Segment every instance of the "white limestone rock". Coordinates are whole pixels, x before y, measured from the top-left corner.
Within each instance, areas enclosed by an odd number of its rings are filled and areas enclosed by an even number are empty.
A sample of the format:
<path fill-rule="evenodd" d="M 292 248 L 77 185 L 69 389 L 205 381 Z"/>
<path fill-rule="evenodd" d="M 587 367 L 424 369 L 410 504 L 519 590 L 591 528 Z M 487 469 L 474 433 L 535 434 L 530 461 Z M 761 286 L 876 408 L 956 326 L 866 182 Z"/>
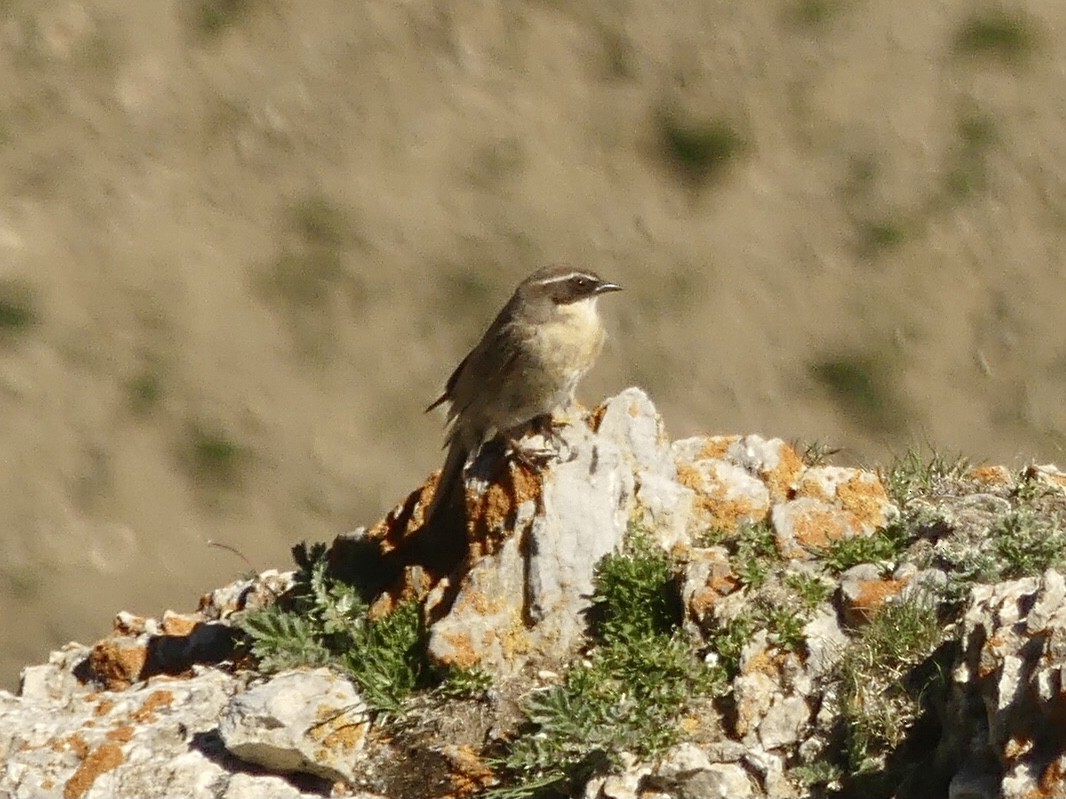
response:
<path fill-rule="evenodd" d="M 219 732 L 227 750 L 238 758 L 276 772 L 304 772 L 335 780 L 354 781 L 359 761 L 358 754 L 364 745 L 370 725 L 369 710 L 350 681 L 326 668 L 283 672 L 235 697 L 224 709 L 219 724 Z"/>

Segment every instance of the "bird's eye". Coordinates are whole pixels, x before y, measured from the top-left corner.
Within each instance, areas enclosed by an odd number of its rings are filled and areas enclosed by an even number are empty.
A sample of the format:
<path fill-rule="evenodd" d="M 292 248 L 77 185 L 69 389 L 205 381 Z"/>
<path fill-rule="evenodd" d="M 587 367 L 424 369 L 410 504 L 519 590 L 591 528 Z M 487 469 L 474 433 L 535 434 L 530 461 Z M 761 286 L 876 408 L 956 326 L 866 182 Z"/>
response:
<path fill-rule="evenodd" d="M 590 284 L 590 282 L 587 278 L 583 277 L 576 278 L 576 283 L 577 287 L 583 289 L 587 288 Z"/>

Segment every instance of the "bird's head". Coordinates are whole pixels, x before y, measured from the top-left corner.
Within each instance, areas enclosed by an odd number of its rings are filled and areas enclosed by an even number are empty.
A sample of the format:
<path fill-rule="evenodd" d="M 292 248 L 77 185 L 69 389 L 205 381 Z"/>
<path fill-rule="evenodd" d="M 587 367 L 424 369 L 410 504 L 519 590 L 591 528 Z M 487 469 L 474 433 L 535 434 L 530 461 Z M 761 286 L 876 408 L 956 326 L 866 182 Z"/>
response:
<path fill-rule="evenodd" d="M 564 264 L 546 267 L 535 272 L 520 284 L 516 293 L 527 302 L 549 308 L 553 307 L 559 309 L 580 304 L 594 307 L 597 298 L 602 294 L 621 290 L 621 285 L 604 280 L 592 271 Z"/>

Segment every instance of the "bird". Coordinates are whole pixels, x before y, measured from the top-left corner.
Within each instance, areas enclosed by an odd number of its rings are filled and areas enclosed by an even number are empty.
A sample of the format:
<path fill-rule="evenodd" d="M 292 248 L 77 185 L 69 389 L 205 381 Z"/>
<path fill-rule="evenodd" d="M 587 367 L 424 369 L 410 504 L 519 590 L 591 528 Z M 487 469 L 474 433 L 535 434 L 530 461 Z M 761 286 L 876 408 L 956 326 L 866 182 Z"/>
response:
<path fill-rule="evenodd" d="M 602 294 L 619 291 L 622 287 L 591 271 L 566 264 L 556 264 L 533 271 L 517 288 L 478 342 L 453 371 L 442 394 L 427 408 L 427 412 L 447 402 L 448 431 L 445 440 L 447 453 L 437 486 L 425 516 L 427 528 L 435 524 L 447 509 L 456 509 L 465 498 L 463 489 L 466 464 L 489 439 L 502 438 L 516 455 L 523 456 L 516 440 L 530 427 L 550 433 L 552 411 L 572 406 L 577 383 L 599 358 L 606 335 L 596 304 Z"/>

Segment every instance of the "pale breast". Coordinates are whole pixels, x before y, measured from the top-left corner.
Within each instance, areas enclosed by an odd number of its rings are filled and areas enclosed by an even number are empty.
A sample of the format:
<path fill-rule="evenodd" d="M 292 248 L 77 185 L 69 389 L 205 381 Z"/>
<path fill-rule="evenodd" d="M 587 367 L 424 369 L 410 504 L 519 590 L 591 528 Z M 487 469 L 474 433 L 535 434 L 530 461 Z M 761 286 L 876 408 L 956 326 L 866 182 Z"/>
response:
<path fill-rule="evenodd" d="M 558 376 L 560 400 L 568 399 L 581 376 L 591 367 L 602 350 L 605 335 L 603 327 L 595 308 L 593 298 L 557 308 L 551 319 L 539 326 L 538 335 L 541 345 L 537 349 L 550 364 L 548 371 Z"/>

